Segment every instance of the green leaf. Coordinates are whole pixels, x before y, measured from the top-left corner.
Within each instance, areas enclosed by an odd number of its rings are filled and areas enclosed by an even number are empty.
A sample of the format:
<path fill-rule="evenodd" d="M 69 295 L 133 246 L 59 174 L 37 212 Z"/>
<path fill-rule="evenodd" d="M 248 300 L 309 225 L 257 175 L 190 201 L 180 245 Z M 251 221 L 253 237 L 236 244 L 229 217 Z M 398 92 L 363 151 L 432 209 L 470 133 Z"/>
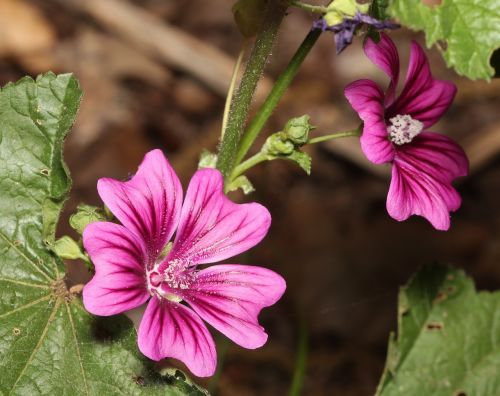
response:
<path fill-rule="evenodd" d="M 202 394 L 198 388 L 172 376 L 162 377 L 154 372 L 149 362 L 138 353 L 135 331 L 130 321 L 123 316 L 108 318 L 93 317 L 85 311 L 78 293 L 82 286 L 66 287 L 64 263 L 51 252 L 55 239 L 54 233 L 57 220 L 71 183 L 62 155 L 63 141 L 74 119 L 80 102 L 81 92 L 76 79 L 70 74 L 56 75 L 49 73 L 34 80 L 25 77 L 15 84 L 10 84 L 0 90 L 0 346 L 0 395 L 167 395 Z"/>
<path fill-rule="evenodd" d="M 310 175 L 311 171 L 311 162 L 312 162 L 311 158 L 307 153 L 297 150 L 294 151 L 294 152 L 284 158 L 296 163 L 298 165 L 308 174 L 306 175 Z"/>
<path fill-rule="evenodd" d="M 442 396 L 464 395 L 473 396 L 498 396 L 500 392 L 500 377 L 498 369 L 500 365 L 500 293 L 476 292 L 473 281 L 460 270 L 435 265 L 425 267 L 410 280 L 409 284 L 401 289 L 399 297 L 398 320 L 398 334 L 397 339 L 391 336 L 385 371 L 377 392 L 377 396 L 390 396 L 394 395 L 417 396 L 425 395 Z"/>
<path fill-rule="evenodd" d="M 494 75 L 494 71 L 490 64 L 490 59 L 494 50 L 500 47 L 500 9 L 498 0 L 443 0 L 440 6 L 428 6 L 423 4 L 422 0 L 392 0 L 389 9 L 390 14 L 396 18 L 403 24 L 415 30 L 421 30 L 425 32 L 428 46 L 437 43 L 443 54 L 448 66 L 454 67 L 459 74 L 464 75 L 472 79 L 484 79 L 488 80 Z"/>

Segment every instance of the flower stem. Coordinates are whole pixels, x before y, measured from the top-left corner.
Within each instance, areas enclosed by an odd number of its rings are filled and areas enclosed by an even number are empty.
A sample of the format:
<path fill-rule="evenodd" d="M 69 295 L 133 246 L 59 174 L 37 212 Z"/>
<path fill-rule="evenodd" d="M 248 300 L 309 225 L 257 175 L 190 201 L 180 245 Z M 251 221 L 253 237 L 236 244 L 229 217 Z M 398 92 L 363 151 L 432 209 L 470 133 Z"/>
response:
<path fill-rule="evenodd" d="M 328 8 L 324 6 L 320 6 L 314 5 L 309 4 L 298 1 L 293 0 L 289 2 L 289 5 L 298 8 L 303 9 L 310 12 L 323 14 L 327 12 Z"/>
<path fill-rule="evenodd" d="M 288 395 L 291 396 L 300 396 L 302 393 L 303 384 L 307 365 L 308 347 L 308 331 L 306 322 L 302 319 L 300 324 L 299 331 L 299 336 L 297 348 L 297 353 L 294 373 L 292 383 Z"/>
<path fill-rule="evenodd" d="M 249 169 L 260 163 L 265 161 L 274 159 L 261 151 L 246 160 L 235 167 L 228 180 L 230 182 L 234 180 L 245 172 Z M 339 138 L 360 136 L 361 132 L 361 125 L 358 129 L 334 133 L 332 134 L 320 136 L 309 140 L 306 144 L 314 144 L 322 142 Z"/>
<path fill-rule="evenodd" d="M 254 45 L 249 57 L 243 77 L 231 103 L 231 107 L 227 121 L 227 125 L 220 145 L 217 163 L 217 167 L 226 177 L 230 175 L 235 163 L 235 154 L 239 144 L 243 130 L 244 124 L 248 114 L 252 99 L 268 58 L 270 54 L 281 23 L 286 11 L 286 6 L 279 0 L 271 0 L 267 4 L 262 24 Z"/>
<path fill-rule="evenodd" d="M 320 35 L 321 30 L 312 30 L 306 37 L 291 60 L 283 73 L 279 77 L 265 101 L 259 109 L 243 135 L 240 142 L 234 163 L 239 164 L 245 156 L 267 121 L 278 104 L 281 98 L 297 73 L 306 56 L 310 51 Z"/>
<path fill-rule="evenodd" d="M 249 169 L 256 165 L 269 159 L 266 154 L 260 152 L 249 158 L 240 164 L 236 167 L 234 169 L 229 180 L 232 181 L 245 172 Z"/>
<path fill-rule="evenodd" d="M 360 136 L 361 133 L 359 128 L 354 130 L 352 130 L 325 135 L 310 139 L 307 143 L 308 144 L 314 144 L 329 140 L 337 139 L 338 138 L 349 137 Z"/>

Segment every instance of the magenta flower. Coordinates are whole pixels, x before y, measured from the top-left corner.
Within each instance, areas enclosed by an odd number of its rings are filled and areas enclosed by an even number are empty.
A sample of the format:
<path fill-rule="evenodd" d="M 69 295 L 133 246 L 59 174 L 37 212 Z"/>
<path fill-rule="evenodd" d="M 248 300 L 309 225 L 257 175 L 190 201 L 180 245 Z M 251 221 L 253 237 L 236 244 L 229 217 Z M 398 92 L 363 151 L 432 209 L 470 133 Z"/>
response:
<path fill-rule="evenodd" d="M 84 245 L 95 266 L 95 276 L 83 289 L 83 302 L 88 312 L 103 316 L 114 315 L 137 307 L 149 300 L 138 330 L 138 345 L 143 354 L 154 360 L 170 357 L 182 360 L 196 376 L 211 376 L 217 367 L 215 345 L 203 319 L 236 343 L 246 348 L 258 348 L 266 342 L 267 335 L 257 321 L 260 310 L 277 302 L 283 294 L 286 287 L 284 279 L 272 271 L 260 267 L 230 264 L 212 266 L 200 269 L 199 265 L 221 261 L 246 251 L 260 242 L 267 233 L 271 220 L 268 210 L 257 203 L 235 204 L 223 194 L 223 180 L 220 172 L 214 169 L 198 170 L 191 179 L 183 204 L 181 183 L 161 151 L 155 150 L 148 153 L 133 178 L 126 182 L 105 178 L 98 181 L 98 192 L 104 202 L 122 224 L 98 222 L 87 225 L 83 235 Z M 175 231 L 175 239 L 169 244 Z"/>
<path fill-rule="evenodd" d="M 395 92 L 399 77 L 399 57 L 395 45 L 387 35 L 382 33 L 379 44 L 368 38 L 364 48 L 367 57 L 390 77 L 391 81 L 385 94 L 375 82 L 366 79 L 355 81 L 346 87 L 345 94 L 352 107 L 357 111 L 364 124 L 361 142 L 362 151 L 370 161 L 377 164 L 392 163 L 392 178 L 387 198 L 387 209 L 390 216 L 399 221 L 405 220 L 411 215 L 424 216 L 437 230 L 447 230 L 450 225 L 450 212 L 458 210 L 462 200 L 451 183 L 455 178 L 468 175 L 468 160 L 462 148 L 446 136 L 427 131 L 428 128 L 437 122 L 452 103 L 456 90 L 455 86 L 451 82 L 436 80 L 432 76 L 427 59 L 422 49 L 416 42 L 412 43 L 407 75 L 400 95 L 396 99 Z"/>

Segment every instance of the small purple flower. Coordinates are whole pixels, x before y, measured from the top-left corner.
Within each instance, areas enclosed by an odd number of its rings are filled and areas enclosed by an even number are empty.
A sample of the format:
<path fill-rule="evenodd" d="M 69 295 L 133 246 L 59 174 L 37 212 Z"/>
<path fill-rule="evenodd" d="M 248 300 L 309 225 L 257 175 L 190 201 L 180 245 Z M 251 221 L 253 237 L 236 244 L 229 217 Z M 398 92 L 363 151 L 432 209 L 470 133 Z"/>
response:
<path fill-rule="evenodd" d="M 220 172 L 214 169 L 197 170 L 191 180 L 183 203 L 183 192 L 178 177 L 160 150 L 153 150 L 146 155 L 137 172 L 130 181 L 124 182 L 106 178 L 98 180 L 98 191 L 101 198 L 121 223 L 96 222 L 87 226 L 83 235 L 84 245 L 95 266 L 95 276 L 83 289 L 83 301 L 87 310 L 95 315 L 109 316 L 133 309 L 149 301 L 138 331 L 138 345 L 143 354 L 156 361 L 166 357 L 180 359 L 196 376 L 211 376 L 216 368 L 216 354 L 214 342 L 202 319 L 243 347 L 253 349 L 261 346 L 267 341 L 267 334 L 257 321 L 260 310 L 277 302 L 283 294 L 286 287 L 284 279 L 272 271 L 260 267 L 231 264 L 210 266 L 200 269 L 199 265 L 215 263 L 244 252 L 259 243 L 267 233 L 272 218 L 266 208 L 256 203 L 235 204 L 223 194 L 223 179 Z M 175 232 L 175 239 L 169 244 Z"/>
<path fill-rule="evenodd" d="M 391 81 L 385 94 L 376 83 L 368 79 L 358 80 L 345 87 L 345 94 L 352 107 L 357 111 L 364 124 L 361 142 L 362 151 L 370 161 L 377 164 L 392 163 L 392 178 L 387 200 L 387 211 L 395 220 L 404 221 L 411 215 L 424 216 L 437 230 L 447 230 L 450 225 L 450 212 L 456 211 L 461 206 L 461 198 L 451 183 L 454 179 L 468 174 L 468 160 L 462 148 L 446 136 L 427 131 L 429 127 L 436 123 L 450 106 L 456 93 L 456 88 L 453 83 L 434 79 L 424 52 L 416 42 L 412 43 L 407 75 L 400 95 L 396 99 L 395 92 L 399 77 L 399 56 L 395 45 L 387 35 L 382 34 L 379 44 L 368 38 L 364 48 L 366 56 L 390 77 Z"/>
<path fill-rule="evenodd" d="M 346 18 L 340 23 L 335 25 L 329 26 L 323 17 L 313 23 L 313 29 L 320 29 L 323 31 L 329 31 L 334 32 L 336 47 L 336 53 L 339 54 L 348 46 L 352 43 L 353 38 L 356 28 L 364 24 L 371 26 L 377 30 L 388 29 L 395 29 L 399 28 L 399 25 L 388 21 L 380 21 L 370 16 L 370 15 L 358 12 L 351 18 Z"/>

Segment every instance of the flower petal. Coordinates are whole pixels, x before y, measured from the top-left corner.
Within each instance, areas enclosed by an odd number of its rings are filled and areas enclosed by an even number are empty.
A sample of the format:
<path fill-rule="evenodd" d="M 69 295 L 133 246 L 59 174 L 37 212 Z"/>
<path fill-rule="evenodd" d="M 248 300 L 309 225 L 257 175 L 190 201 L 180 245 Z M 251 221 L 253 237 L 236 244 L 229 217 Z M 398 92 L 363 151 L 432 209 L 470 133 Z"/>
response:
<path fill-rule="evenodd" d="M 416 137 L 410 144 L 399 146 L 397 156 L 403 159 L 425 173 L 430 175 L 435 179 L 442 182 L 450 182 L 456 178 L 466 176 L 468 173 L 469 166 L 467 157 L 464 151 L 460 146 L 447 136 L 441 134 L 430 132 L 423 132 Z"/>
<path fill-rule="evenodd" d="M 281 276 L 270 270 L 255 266 L 233 265 L 216 265 L 203 270 L 197 274 L 196 281 L 185 293 L 183 297 L 202 318 L 240 346 L 251 349 L 261 347 L 267 340 L 267 335 L 258 322 L 258 316 L 262 308 L 270 306 L 277 302 L 283 294 L 286 288 L 286 283 Z"/>
<path fill-rule="evenodd" d="M 173 235 L 179 218 L 182 201 L 182 188 L 177 176 L 165 157 L 160 150 L 154 150 L 147 153 L 136 174 L 127 183 L 107 178 L 100 179 L 98 183 L 98 192 L 104 202 L 123 225 L 138 237 L 143 239 L 148 250 L 149 265 L 155 259 Z"/>
<path fill-rule="evenodd" d="M 191 180 L 187 191 L 175 240 L 170 254 L 166 262 L 176 259 L 187 260 L 194 264 L 204 264 L 223 260 L 241 253 L 254 246 L 262 240 L 267 233 L 271 220 L 271 216 L 266 208 L 257 203 L 237 204 L 231 201 L 224 195 L 222 174 L 216 169 L 202 169 L 197 171 Z"/>
<path fill-rule="evenodd" d="M 97 222 L 89 225 L 85 229 L 83 235 L 83 242 L 86 250 L 95 266 L 95 274 L 91 281 L 84 286 L 83 293 L 83 302 L 86 310 L 96 315 L 108 316 L 123 312 L 140 306 L 150 297 L 146 287 L 143 264 L 145 249 L 141 241 L 123 226 L 107 222 Z"/>
<path fill-rule="evenodd" d="M 345 95 L 352 106 L 364 123 L 363 132 L 360 140 L 362 149 L 367 158 L 372 162 L 377 164 L 390 162 L 394 157 L 394 150 L 391 142 L 389 141 L 387 129 L 384 118 L 384 94 L 377 84 L 373 81 L 364 79 L 355 81 L 345 88 Z"/>
<path fill-rule="evenodd" d="M 373 39 L 368 38 L 364 47 L 364 51 L 366 55 L 374 64 L 380 68 L 387 74 L 391 81 L 387 90 L 385 100 L 385 105 L 389 106 L 394 102 L 395 92 L 399 79 L 400 62 L 397 49 L 393 41 L 385 33 L 380 33 L 380 40 L 377 44 Z"/>
<path fill-rule="evenodd" d="M 183 305 L 166 300 L 160 300 L 156 298 L 151 298 L 140 324 L 138 334 L 138 342 L 139 348 L 143 354 L 153 360 L 158 361 L 167 357 L 175 358 L 183 362 L 195 376 L 206 377 L 214 374 L 216 366 L 216 353 L 214 341 L 208 330 L 199 317 L 190 309 Z"/>
<path fill-rule="evenodd" d="M 413 41 L 411 47 L 410 57 L 408 70 L 403 89 L 400 95 L 388 110 L 388 119 L 398 114 L 405 115 L 407 114 L 423 123 L 425 128 L 427 128 L 437 122 L 450 106 L 456 93 L 456 87 L 452 82 L 437 80 L 433 78 L 427 58 L 423 50 L 417 43 Z"/>
<path fill-rule="evenodd" d="M 392 173 L 392 178 L 387 200 L 387 210 L 392 217 L 400 221 L 406 220 L 410 215 L 419 215 L 425 217 L 437 230 L 447 230 L 450 225 L 450 217 L 449 212 L 457 210 L 462 202 L 460 196 L 450 183 L 452 179 L 467 174 L 467 161 L 465 155 L 458 146 L 445 137 L 437 137 L 432 133 L 427 133 L 412 147 L 413 143 L 398 151 L 395 158 Z M 438 150 L 442 150 L 441 154 Z"/>

